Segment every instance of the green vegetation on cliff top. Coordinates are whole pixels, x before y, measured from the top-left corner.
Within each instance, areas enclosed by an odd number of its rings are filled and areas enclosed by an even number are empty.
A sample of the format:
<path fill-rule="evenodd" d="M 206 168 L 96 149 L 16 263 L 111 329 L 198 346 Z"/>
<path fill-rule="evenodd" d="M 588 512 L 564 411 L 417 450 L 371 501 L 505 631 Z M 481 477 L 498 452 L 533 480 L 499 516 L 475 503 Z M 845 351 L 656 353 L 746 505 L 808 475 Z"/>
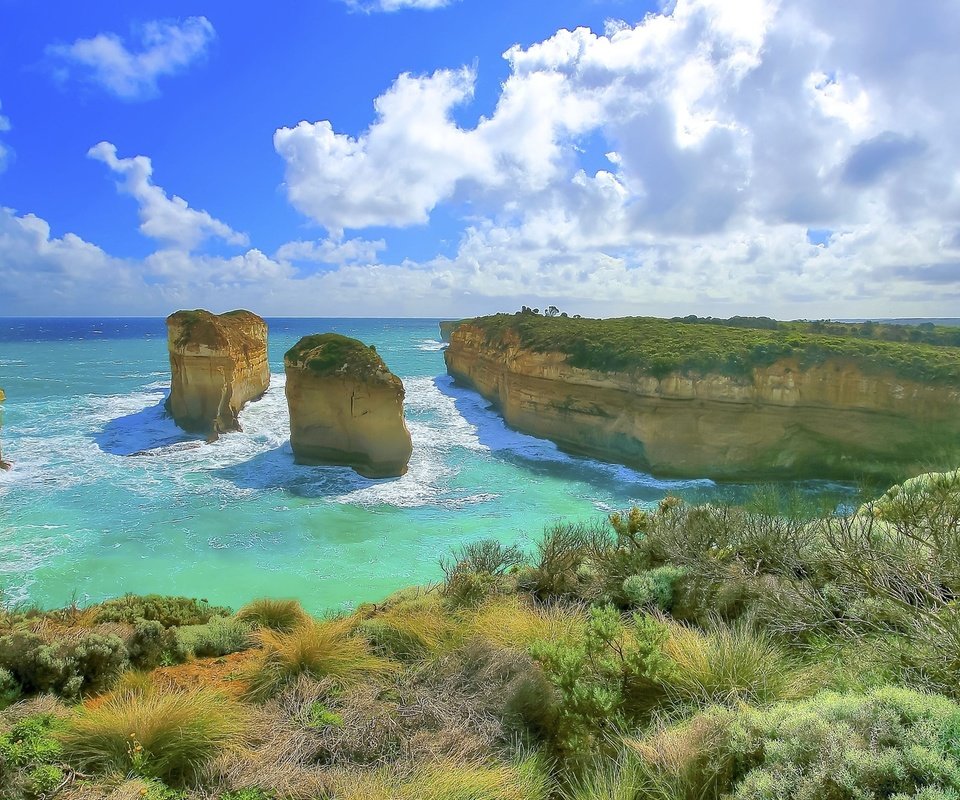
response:
<path fill-rule="evenodd" d="M 364 378 L 376 378 L 391 374 L 386 365 L 373 346 L 368 346 L 359 340 L 336 333 L 313 334 L 305 337 L 285 353 L 285 363 L 302 367 L 318 375 L 345 373 Z"/>
<path fill-rule="evenodd" d="M 559 352 L 568 355 L 570 364 L 579 368 L 609 371 L 633 370 L 661 377 L 673 372 L 712 372 L 748 378 L 754 368 L 769 366 L 781 359 L 794 358 L 803 369 L 833 359 L 851 362 L 866 372 L 891 372 L 902 377 L 922 381 L 960 385 L 960 329 L 928 325 L 913 326 L 887 325 L 876 323 L 780 322 L 766 318 L 705 319 L 694 317 L 667 319 L 640 317 L 597 319 L 543 316 L 527 313 L 510 315 L 504 313 L 465 321 L 483 330 L 489 343 L 495 346 L 509 333 L 516 335 L 523 346 L 538 352 Z"/>

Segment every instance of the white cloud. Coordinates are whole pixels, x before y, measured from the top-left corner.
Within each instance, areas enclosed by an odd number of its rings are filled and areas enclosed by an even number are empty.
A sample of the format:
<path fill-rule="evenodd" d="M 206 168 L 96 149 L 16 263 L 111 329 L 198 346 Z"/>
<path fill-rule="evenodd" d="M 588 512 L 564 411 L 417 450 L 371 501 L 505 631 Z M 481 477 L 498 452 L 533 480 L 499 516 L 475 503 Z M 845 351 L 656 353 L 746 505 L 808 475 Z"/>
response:
<path fill-rule="evenodd" d="M 123 182 L 117 185 L 120 190 L 134 197 L 138 201 L 142 233 L 167 245 L 185 250 L 192 250 L 209 237 L 219 238 L 230 244 L 246 246 L 249 242 L 247 235 L 237 232 L 205 211 L 190 208 L 186 201 L 178 196 L 168 197 L 163 189 L 152 182 L 152 164 L 148 157 L 117 158 L 116 146 L 108 142 L 101 142 L 88 150 L 88 156 L 104 163 L 115 173 L 123 177 Z"/>
<path fill-rule="evenodd" d="M 352 10 L 366 13 L 383 12 L 394 12 L 406 9 L 434 10 L 446 7 L 458 0 L 342 0 Z"/>
<path fill-rule="evenodd" d="M 297 262 L 314 262 L 328 264 L 340 264 L 361 262 L 372 263 L 377 260 L 379 252 L 386 248 L 386 242 L 382 239 L 374 241 L 356 238 L 343 241 L 327 239 L 316 241 L 295 241 L 284 244 L 276 251 L 275 258 L 280 261 Z"/>
<path fill-rule="evenodd" d="M 205 16 L 187 18 L 181 22 L 153 21 L 147 23 L 138 31 L 140 50 L 131 50 L 118 35 L 111 33 L 101 33 L 91 38 L 77 40 L 69 45 L 52 45 L 47 52 L 61 63 L 56 74 L 64 76 L 74 69 L 116 96 L 126 99 L 139 99 L 156 94 L 158 77 L 177 73 L 204 55 L 216 35 L 213 26 Z"/>

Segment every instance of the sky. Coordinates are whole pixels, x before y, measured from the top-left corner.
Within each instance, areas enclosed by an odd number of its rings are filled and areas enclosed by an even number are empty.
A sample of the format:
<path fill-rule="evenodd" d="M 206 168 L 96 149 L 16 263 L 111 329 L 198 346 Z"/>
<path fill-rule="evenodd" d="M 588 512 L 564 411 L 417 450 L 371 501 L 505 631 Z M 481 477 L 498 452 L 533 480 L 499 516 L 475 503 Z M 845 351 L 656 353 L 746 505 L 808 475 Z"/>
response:
<path fill-rule="evenodd" d="M 198 0 L 93 0 L 83 3 L 0 0 L 0 316 L 165 315 L 179 308 L 249 309 L 266 316 L 459 317 L 547 305 L 590 316 L 759 314 L 782 318 L 955 317 L 960 304 L 960 8 L 956 0 L 672 0 L 294 0 L 278 5 Z"/>

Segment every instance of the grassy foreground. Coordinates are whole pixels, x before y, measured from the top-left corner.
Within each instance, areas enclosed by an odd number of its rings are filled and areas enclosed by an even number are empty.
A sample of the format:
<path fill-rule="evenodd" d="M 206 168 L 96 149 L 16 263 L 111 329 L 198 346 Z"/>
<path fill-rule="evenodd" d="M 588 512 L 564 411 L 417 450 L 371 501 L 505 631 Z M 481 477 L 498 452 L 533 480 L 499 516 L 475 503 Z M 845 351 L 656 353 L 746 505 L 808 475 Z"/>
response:
<path fill-rule="evenodd" d="M 126 800 L 340 798 L 351 800 L 631 800 L 667 798 L 956 800 L 960 795 L 960 483 L 959 472 L 919 476 L 848 515 L 778 512 L 772 494 L 750 507 L 690 506 L 668 496 L 653 510 L 633 509 L 592 524 L 558 524 L 547 529 L 532 554 L 490 540 L 468 544 L 444 559 L 442 583 L 407 590 L 345 616 L 313 619 L 294 601 L 259 599 L 236 612 L 187 598 L 129 596 L 86 608 L 5 610 L 0 624 L 0 797 Z"/>

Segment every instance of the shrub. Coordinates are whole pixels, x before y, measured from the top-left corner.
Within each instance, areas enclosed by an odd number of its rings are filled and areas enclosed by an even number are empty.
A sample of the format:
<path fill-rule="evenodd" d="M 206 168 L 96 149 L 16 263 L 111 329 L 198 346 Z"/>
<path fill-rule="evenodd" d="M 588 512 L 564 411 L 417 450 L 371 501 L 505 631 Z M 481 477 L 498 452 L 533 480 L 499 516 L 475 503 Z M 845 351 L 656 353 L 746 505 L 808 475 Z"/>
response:
<path fill-rule="evenodd" d="M 648 607 L 657 608 L 663 611 L 668 611 L 672 608 L 674 593 L 674 583 L 686 574 L 682 568 L 670 566 L 662 566 L 627 578 L 623 583 L 622 591 L 630 606 L 637 608 Z"/>
<path fill-rule="evenodd" d="M 394 668 L 389 662 L 370 653 L 367 641 L 361 637 L 352 635 L 352 621 L 348 618 L 320 622 L 312 622 L 285 634 L 264 630 L 261 634 L 264 653 L 250 673 L 248 694 L 253 699 L 266 699 L 299 676 L 305 674 L 316 678 L 330 677 L 347 682 L 371 675 L 382 674 Z"/>
<path fill-rule="evenodd" d="M 39 634 L 23 631 L 19 631 L 0 637 L 0 666 L 9 671 L 25 692 L 53 692 L 67 698 L 74 698 L 87 691 L 96 692 L 109 687 L 128 664 L 126 647 L 120 637 L 92 632 L 84 632 L 48 642 Z"/>
<path fill-rule="evenodd" d="M 206 600 L 176 596 L 149 595 L 143 596 L 128 594 L 122 597 L 106 601 L 97 606 L 96 622 L 123 622 L 134 624 L 139 619 L 159 621 L 166 628 L 177 626 L 203 624 L 214 616 L 229 616 L 232 612 L 229 608 L 210 605 Z"/>
<path fill-rule="evenodd" d="M 524 552 L 515 545 L 505 545 L 495 539 L 484 539 L 462 545 L 454 549 L 449 557 L 441 559 L 441 566 L 448 580 L 453 573 L 460 571 L 483 573 L 494 576 L 504 574 L 510 569 L 524 563 Z"/>
<path fill-rule="evenodd" d="M 8 669 L 0 667 L 0 709 L 4 708 L 17 700 L 21 695 L 22 691 L 19 683 L 14 676 Z"/>
<path fill-rule="evenodd" d="M 176 630 L 179 646 L 184 650 L 199 658 L 221 656 L 248 649 L 252 646 L 254 640 L 250 629 L 246 623 L 238 618 L 224 617 L 213 617 L 206 624 L 182 627 Z"/>
<path fill-rule="evenodd" d="M 827 671 L 803 666 L 776 644 L 768 633 L 753 631 L 742 623 L 732 627 L 716 626 L 704 633 L 681 624 L 673 623 L 668 626 L 669 634 L 664 643 L 663 650 L 671 665 L 670 679 L 664 686 L 668 700 L 677 705 L 707 706 L 713 704 L 735 705 L 742 702 L 760 704 L 809 696 L 828 680 Z"/>
<path fill-rule="evenodd" d="M 942 697 L 922 694 L 904 689 L 885 687 L 861 696 L 824 694 L 799 704 L 781 704 L 766 711 L 745 711 L 732 726 L 728 747 L 740 765 L 742 778 L 731 795 L 739 800 L 771 800 L 775 797 L 866 798 L 955 796 L 960 787 L 960 750 L 957 745 L 960 728 L 960 707 Z"/>
<path fill-rule="evenodd" d="M 140 619 L 135 623 L 134 630 L 127 644 L 131 664 L 138 669 L 147 670 L 155 668 L 163 664 L 167 665 L 182 662 L 186 657 L 186 652 L 180 643 L 175 630 L 166 628 L 159 621 Z"/>
<path fill-rule="evenodd" d="M 593 531 L 583 524 L 557 523 L 545 529 L 543 536 L 537 543 L 535 561 L 532 569 L 527 576 L 527 588 L 541 598 L 577 596 L 582 583 L 580 572 L 590 552 L 594 537 Z"/>
<path fill-rule="evenodd" d="M 81 770 L 103 773 L 115 772 L 132 773 L 170 783 L 183 783 L 195 780 L 203 768 L 214 756 L 238 746 L 244 738 L 245 713 L 238 704 L 215 692 L 200 689 L 191 691 L 154 692 L 145 694 L 131 692 L 115 693 L 94 708 L 82 708 L 70 719 L 60 737 L 71 763 Z"/>
<path fill-rule="evenodd" d="M 583 642 L 573 645 L 562 642 L 537 642 L 531 648 L 531 654 L 540 664 L 556 692 L 557 700 L 555 730 L 548 732 L 556 751 L 575 769 L 582 767 L 585 760 L 609 746 L 609 737 L 634 719 L 653 695 L 659 694 L 659 685 L 670 679 L 670 667 L 661 650 L 667 635 L 665 627 L 648 617 L 635 616 L 634 625 L 626 627 L 614 608 L 591 608 Z"/>
<path fill-rule="evenodd" d="M 262 598 L 253 601 L 242 607 L 236 614 L 237 618 L 253 626 L 267 628 L 280 632 L 289 632 L 308 621 L 309 617 L 297 600 L 291 599 L 287 600 L 281 599 Z"/>

